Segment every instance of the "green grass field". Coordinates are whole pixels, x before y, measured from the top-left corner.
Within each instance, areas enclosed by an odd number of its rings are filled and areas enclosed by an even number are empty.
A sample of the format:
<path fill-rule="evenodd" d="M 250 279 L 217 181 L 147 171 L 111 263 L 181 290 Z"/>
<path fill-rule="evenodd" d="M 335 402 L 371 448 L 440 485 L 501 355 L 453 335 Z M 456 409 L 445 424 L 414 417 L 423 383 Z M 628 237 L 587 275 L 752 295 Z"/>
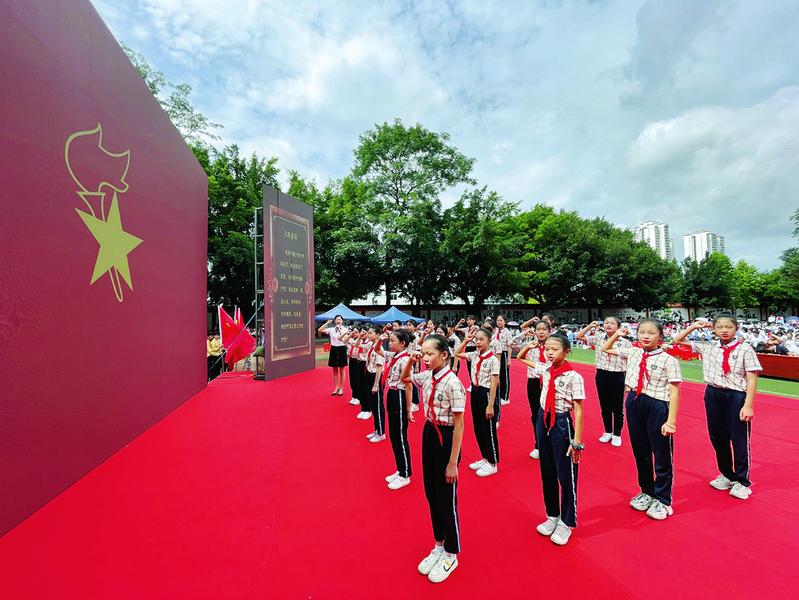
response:
<path fill-rule="evenodd" d="M 799 399 L 799 382 L 787 381 L 760 377 L 758 380 L 758 392 L 773 394 Z M 702 383 L 702 365 L 701 361 L 681 361 L 680 365 L 684 380 L 694 382 Z M 594 351 L 582 348 L 573 348 L 571 355 L 570 360 L 577 363 L 594 364 Z"/>

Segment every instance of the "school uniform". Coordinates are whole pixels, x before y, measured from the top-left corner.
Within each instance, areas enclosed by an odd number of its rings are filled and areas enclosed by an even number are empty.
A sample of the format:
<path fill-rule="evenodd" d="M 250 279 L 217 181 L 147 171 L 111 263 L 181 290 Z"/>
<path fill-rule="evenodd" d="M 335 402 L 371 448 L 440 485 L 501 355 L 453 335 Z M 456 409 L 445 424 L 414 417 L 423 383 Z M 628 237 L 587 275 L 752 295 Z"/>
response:
<path fill-rule="evenodd" d="M 470 373 L 472 390 L 470 400 L 470 407 L 475 435 L 482 458 L 491 464 L 498 464 L 500 457 L 497 429 L 499 398 L 497 393 L 494 403 L 494 416 L 490 419 L 486 419 L 486 411 L 489 401 L 492 376 L 500 375 L 501 366 L 499 358 L 490 348 L 481 354 L 477 351 L 465 354 L 471 362 L 472 369 Z"/>
<path fill-rule="evenodd" d="M 362 411 L 368 412 L 372 412 L 371 391 L 374 381 L 374 377 L 369 377 L 367 356 L 371 350 L 374 354 L 372 342 L 368 341 L 364 341 L 358 348 L 357 357 L 362 366 L 362 370 L 360 380 L 359 397 L 361 400 Z"/>
<path fill-rule="evenodd" d="M 620 355 L 627 359 L 625 386 L 629 391 L 626 398 L 627 424 L 638 473 L 638 481 L 641 491 L 669 507 L 672 502 L 673 466 L 673 436 L 663 436 L 661 432 L 662 425 L 667 421 L 669 409 L 669 384 L 682 382 L 679 361 L 661 348 L 648 352 L 637 346 L 617 348 Z"/>
<path fill-rule="evenodd" d="M 385 431 L 385 408 L 383 398 L 383 392 L 381 384 L 377 386 L 377 391 L 373 392 L 376 375 L 379 368 L 385 365 L 385 360 L 384 356 L 378 353 L 373 345 L 366 351 L 366 370 L 364 378 L 364 397 L 369 398 L 368 404 L 369 408 L 365 409 L 372 412 L 374 422 L 375 430 L 378 435 L 384 435 Z"/>
<path fill-rule="evenodd" d="M 467 344 L 464 348 L 464 353 L 467 354 L 478 351 L 473 339 L 467 343 Z M 473 326 L 473 327 L 461 329 L 465 336 L 469 334 L 477 331 L 477 326 Z M 471 374 L 471 362 L 467 357 L 466 361 L 467 367 L 467 373 Z"/>
<path fill-rule="evenodd" d="M 529 361 L 536 362 L 535 366 L 528 366 L 527 371 L 527 386 L 526 391 L 531 413 L 531 421 L 534 433 L 535 443 L 535 448 L 540 450 L 538 438 L 537 421 L 541 406 L 541 391 L 542 387 L 541 376 L 537 367 L 539 365 L 546 366 L 548 362 L 545 356 L 543 345 L 531 350 L 527 353 L 526 358 Z"/>
<path fill-rule="evenodd" d="M 430 371 L 412 375 L 413 383 L 421 387 L 426 419 L 422 439 L 422 459 L 425 495 L 429 506 L 434 539 L 438 541 L 444 540 L 444 551 L 454 554 L 460 552 L 459 518 L 457 504 L 457 482 L 447 483 L 445 476 L 447 466 L 451 456 L 456 413 L 464 413 L 466 405 L 466 392 L 457 375 L 446 365 L 437 374 Z"/>
<path fill-rule="evenodd" d="M 456 369 L 454 351 L 456 347 L 460 344 L 460 338 L 454 333 L 448 337 L 448 343 L 450 350 L 450 367 L 456 375 L 459 369 Z"/>
<path fill-rule="evenodd" d="M 348 360 L 349 383 L 351 390 L 352 398 L 361 400 L 357 397 L 360 391 L 361 381 L 359 370 L 359 362 L 356 355 L 357 351 L 355 346 L 356 342 L 351 336 L 346 342 L 348 347 L 347 354 Z"/>
<path fill-rule="evenodd" d="M 572 369 L 568 362 L 564 362 L 558 371 L 550 364 L 540 362 L 533 368 L 541 381 L 540 408 L 536 421 L 536 428 L 540 454 L 539 458 L 545 509 L 548 517 L 558 517 L 568 526 L 572 528 L 577 527 L 577 493 L 578 467 L 567 453 L 574 435 L 574 426 L 571 414 L 575 401 L 583 401 L 585 397 L 584 381 L 581 375 Z M 554 393 L 550 393 L 550 388 L 554 388 Z"/>
<path fill-rule="evenodd" d="M 415 352 L 421 352 L 421 340 L 422 334 L 416 332 L 413 336 L 407 348 L 409 354 L 413 354 Z M 412 403 L 418 407 L 420 403 L 420 396 L 418 387 L 416 385 L 412 385 Z M 421 364 L 418 362 L 413 365 L 412 370 L 413 373 L 419 373 L 421 370 Z"/>
<path fill-rule="evenodd" d="M 497 328 L 494 331 L 491 345 L 492 349 L 500 359 L 500 378 L 498 391 L 499 405 L 503 401 L 508 401 L 510 393 L 510 344 L 513 338 L 513 334 L 506 327 L 501 329 Z"/>
<path fill-rule="evenodd" d="M 747 373 L 763 371 L 753 347 L 739 338 L 724 347 L 719 340 L 699 350 L 702 357 L 704 381 L 708 384 L 705 390 L 704 398 L 709 436 L 716 455 L 719 472 L 732 482 L 737 482 L 747 487 L 751 486 L 750 475 L 750 446 L 751 422 L 742 422 L 739 416 L 746 400 Z"/>
<path fill-rule="evenodd" d="M 397 353 L 387 353 L 385 357 L 386 363 L 382 382 L 386 389 L 389 434 L 396 465 L 400 476 L 406 478 L 411 476 L 411 458 L 407 435 L 408 425 L 405 386 L 401 379 L 401 374 L 410 358 L 407 349 Z"/>
<path fill-rule="evenodd" d="M 611 354 L 602 351 L 602 347 L 608 336 L 603 332 L 598 332 L 594 337 L 596 372 L 595 379 L 603 423 L 605 432 L 620 436 L 623 428 L 624 408 L 624 394 L 627 360 L 624 356 Z M 628 348 L 633 346 L 628 339 L 619 337 L 615 344 L 615 348 Z"/>

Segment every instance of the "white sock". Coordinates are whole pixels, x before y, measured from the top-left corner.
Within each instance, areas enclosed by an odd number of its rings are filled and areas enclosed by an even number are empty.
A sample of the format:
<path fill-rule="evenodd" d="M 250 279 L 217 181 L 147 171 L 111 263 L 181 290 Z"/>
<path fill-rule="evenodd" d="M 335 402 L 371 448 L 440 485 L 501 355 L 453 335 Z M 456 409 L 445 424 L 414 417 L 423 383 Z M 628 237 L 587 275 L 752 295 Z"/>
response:
<path fill-rule="evenodd" d="M 433 551 L 437 553 L 442 553 L 444 550 L 443 544 L 440 544 L 436 543 L 434 547 Z"/>

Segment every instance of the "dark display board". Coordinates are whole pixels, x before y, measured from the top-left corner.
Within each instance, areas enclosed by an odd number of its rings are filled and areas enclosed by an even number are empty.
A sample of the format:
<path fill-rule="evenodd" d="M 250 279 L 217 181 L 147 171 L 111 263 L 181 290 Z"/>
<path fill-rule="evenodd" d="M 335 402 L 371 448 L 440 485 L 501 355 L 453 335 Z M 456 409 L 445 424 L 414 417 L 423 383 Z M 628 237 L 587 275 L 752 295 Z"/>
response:
<path fill-rule="evenodd" d="M 207 253 L 207 177 L 182 138 L 88 0 L 24 0 L 0 2 L 0 122 L 0 421 L 0 534 L 9 529 L 207 385 L 205 356 Z"/>
<path fill-rule="evenodd" d="M 265 376 L 269 380 L 315 368 L 313 208 L 273 188 L 267 186 L 264 190 L 264 268 Z"/>

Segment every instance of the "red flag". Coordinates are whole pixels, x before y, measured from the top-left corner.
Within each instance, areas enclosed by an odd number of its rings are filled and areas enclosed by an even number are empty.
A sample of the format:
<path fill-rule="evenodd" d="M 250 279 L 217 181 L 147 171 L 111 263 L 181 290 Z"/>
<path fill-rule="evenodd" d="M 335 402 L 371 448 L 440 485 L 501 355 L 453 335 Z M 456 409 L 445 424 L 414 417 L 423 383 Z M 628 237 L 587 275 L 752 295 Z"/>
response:
<path fill-rule="evenodd" d="M 240 360 L 250 355 L 255 347 L 255 340 L 246 328 L 241 318 L 241 314 L 239 309 L 233 310 L 238 319 L 234 319 L 219 305 L 219 316 L 220 334 L 223 346 L 226 350 L 225 361 L 230 369 Z"/>
<path fill-rule="evenodd" d="M 239 332 L 239 326 L 229 314 L 224 309 L 221 305 L 218 307 L 219 321 L 220 335 L 223 347 L 228 350 Z"/>

